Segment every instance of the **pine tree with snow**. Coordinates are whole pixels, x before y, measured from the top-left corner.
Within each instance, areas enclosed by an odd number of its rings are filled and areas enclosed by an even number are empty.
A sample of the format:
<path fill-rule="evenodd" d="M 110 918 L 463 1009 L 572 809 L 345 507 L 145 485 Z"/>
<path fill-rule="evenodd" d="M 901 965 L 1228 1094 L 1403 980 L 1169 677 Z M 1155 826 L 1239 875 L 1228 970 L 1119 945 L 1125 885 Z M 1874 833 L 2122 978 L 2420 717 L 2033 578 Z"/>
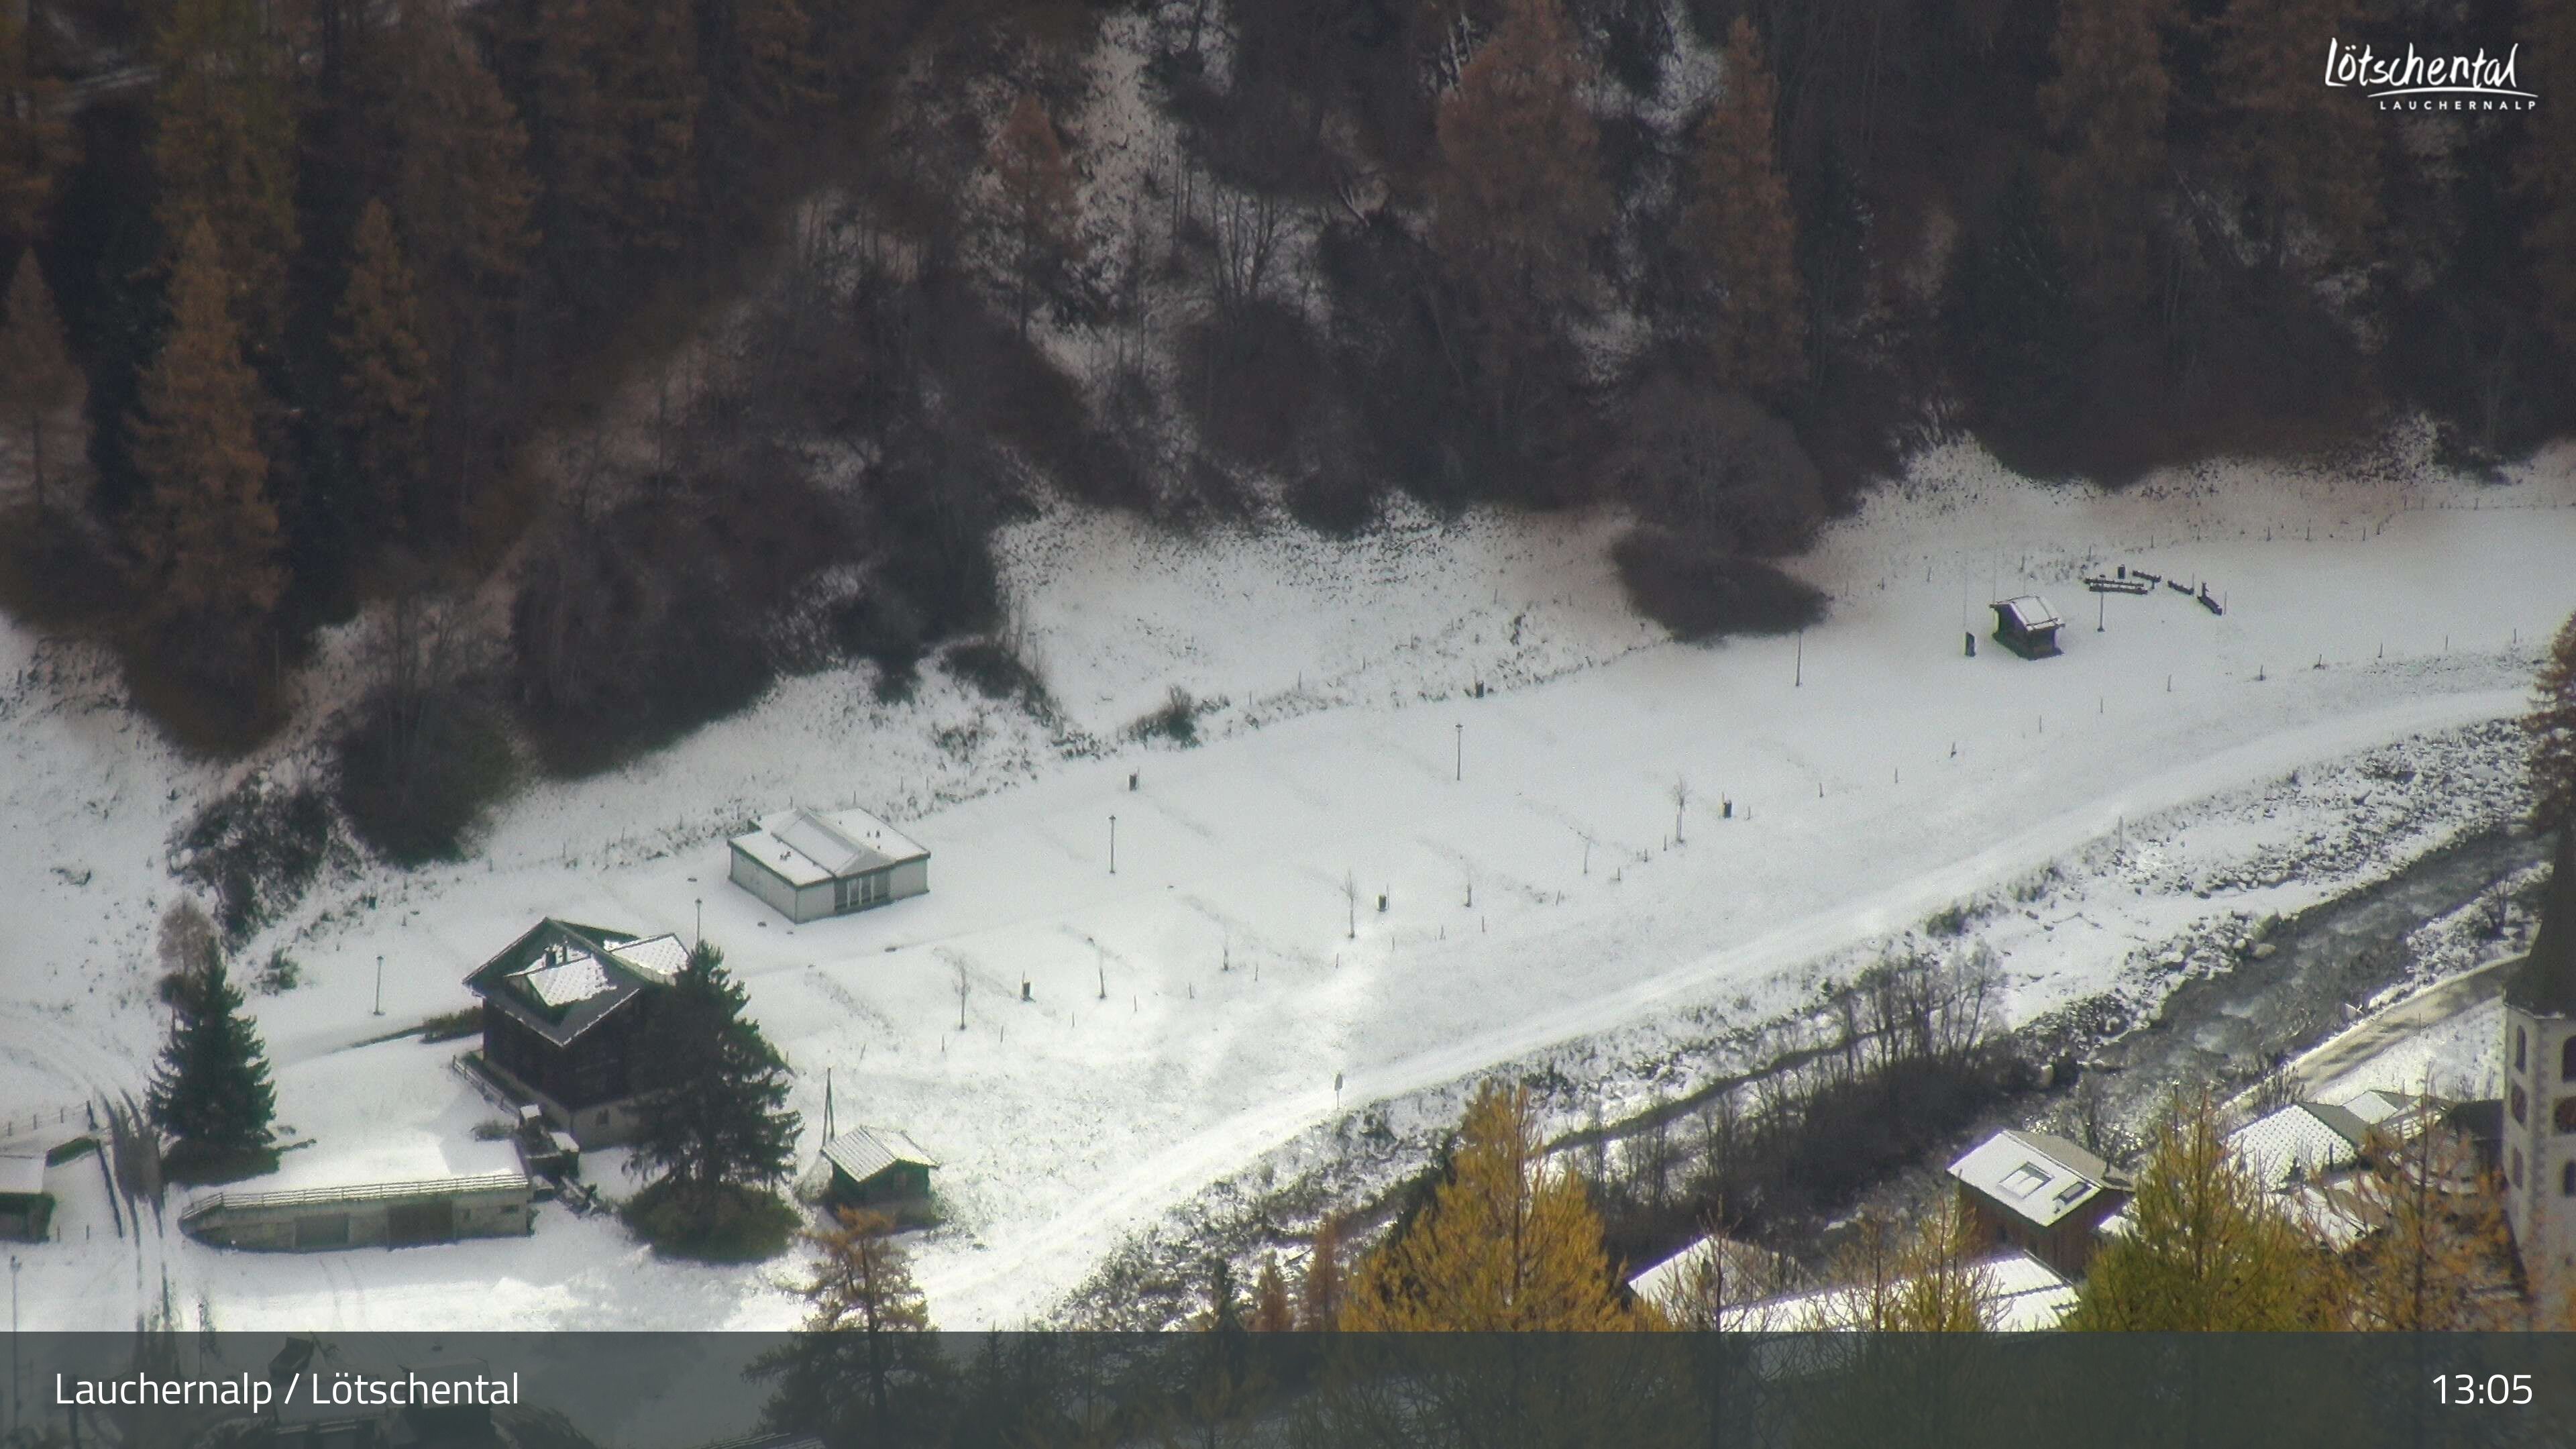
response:
<path fill-rule="evenodd" d="M 150 1119 L 174 1141 L 164 1157 L 175 1168 L 208 1168 L 236 1164 L 268 1148 L 276 1101 L 263 1046 L 246 1012 L 244 995 L 230 982 L 224 959 L 218 950 L 176 977 L 172 998 L 175 1016 L 146 1100 Z"/>
<path fill-rule="evenodd" d="M 657 1175 L 656 1194 L 676 1213 L 683 1236 L 716 1233 L 730 1217 L 759 1208 L 746 1200 L 783 1181 L 792 1170 L 800 1116 L 786 1107 L 791 1078 L 784 1058 L 744 1013 L 747 995 L 724 968 L 721 949 L 701 941 L 669 989 L 656 1001 L 635 1053 L 641 1120 L 630 1171 Z"/>

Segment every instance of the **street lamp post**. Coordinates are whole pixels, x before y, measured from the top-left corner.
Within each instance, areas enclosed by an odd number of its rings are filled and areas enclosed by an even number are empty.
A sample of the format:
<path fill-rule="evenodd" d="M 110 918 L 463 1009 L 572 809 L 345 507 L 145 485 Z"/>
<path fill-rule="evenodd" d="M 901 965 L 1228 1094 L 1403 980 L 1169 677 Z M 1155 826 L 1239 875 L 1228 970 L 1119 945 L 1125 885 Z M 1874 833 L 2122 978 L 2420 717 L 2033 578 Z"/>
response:
<path fill-rule="evenodd" d="M 1109 817 L 1109 873 L 1115 874 L 1116 816 L 1112 813 Z"/>
<path fill-rule="evenodd" d="M 1455 749 L 1454 778 L 1459 781 L 1463 781 L 1463 723 L 1455 724 Z"/>
<path fill-rule="evenodd" d="M 375 982 L 374 1005 L 372 1014 L 379 1017 L 383 1015 L 381 1003 L 384 957 L 381 953 L 377 959 Z"/>

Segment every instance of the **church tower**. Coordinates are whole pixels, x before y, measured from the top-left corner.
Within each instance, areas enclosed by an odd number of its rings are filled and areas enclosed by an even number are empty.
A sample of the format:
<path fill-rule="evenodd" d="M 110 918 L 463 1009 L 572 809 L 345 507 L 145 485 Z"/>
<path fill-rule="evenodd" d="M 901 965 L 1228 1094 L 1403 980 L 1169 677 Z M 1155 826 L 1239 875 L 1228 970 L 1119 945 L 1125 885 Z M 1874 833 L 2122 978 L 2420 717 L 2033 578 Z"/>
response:
<path fill-rule="evenodd" d="M 2559 829 L 2540 927 L 2524 962 L 2514 970 L 2505 990 L 2501 1062 L 2503 1069 L 2502 1162 L 2505 1214 L 2529 1282 L 2576 1282 L 2576 826 Z"/>

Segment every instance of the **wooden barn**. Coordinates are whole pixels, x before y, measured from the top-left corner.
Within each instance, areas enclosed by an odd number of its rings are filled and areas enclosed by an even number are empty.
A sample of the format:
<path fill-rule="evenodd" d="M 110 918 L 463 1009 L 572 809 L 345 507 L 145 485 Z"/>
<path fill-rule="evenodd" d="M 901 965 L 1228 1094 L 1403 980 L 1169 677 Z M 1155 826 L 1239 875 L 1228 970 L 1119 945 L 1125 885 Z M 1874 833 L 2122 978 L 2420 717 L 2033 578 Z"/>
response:
<path fill-rule="evenodd" d="M 2058 637 L 2063 621 L 2051 605 L 2039 595 L 2024 595 L 1991 604 L 1996 617 L 1995 640 L 2025 658 L 2034 660 L 2061 654 Z"/>
<path fill-rule="evenodd" d="M 828 1209 L 862 1209 L 881 1212 L 901 1223 L 927 1218 L 931 1205 L 930 1172 L 940 1165 L 905 1134 L 890 1129 L 857 1127 L 829 1139 L 821 1153 L 830 1174 L 820 1197 Z"/>
<path fill-rule="evenodd" d="M 797 808 L 762 819 L 756 829 L 730 840 L 730 880 L 798 923 L 856 912 L 927 892 L 929 851 L 865 811 L 853 809 L 827 814 Z"/>
<path fill-rule="evenodd" d="M 1961 1202 L 1980 1241 L 2022 1248 L 2070 1279 L 2084 1274 L 2098 1241 L 2096 1228 L 2129 1200 L 2131 1184 L 2098 1156 L 2051 1134 L 2007 1130 L 1994 1134 L 1951 1165 L 1948 1172 L 1957 1181 Z"/>
<path fill-rule="evenodd" d="M 547 1119 L 585 1150 L 631 1140 L 639 1124 L 631 1059 L 657 996 L 675 980 L 689 952 L 673 934 L 643 939 L 631 933 L 546 918 L 467 977 L 466 984 L 483 1002 L 483 1043 L 477 1064 L 514 1098 L 538 1104 Z"/>

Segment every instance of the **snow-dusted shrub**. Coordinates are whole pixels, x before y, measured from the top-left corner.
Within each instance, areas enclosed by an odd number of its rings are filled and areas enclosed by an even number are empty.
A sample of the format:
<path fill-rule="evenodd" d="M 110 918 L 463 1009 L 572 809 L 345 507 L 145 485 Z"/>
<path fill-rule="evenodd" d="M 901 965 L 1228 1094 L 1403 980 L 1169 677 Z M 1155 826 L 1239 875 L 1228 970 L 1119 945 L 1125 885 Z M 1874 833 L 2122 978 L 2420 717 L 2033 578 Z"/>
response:
<path fill-rule="evenodd" d="M 1823 592 L 1763 562 L 1725 552 L 1691 536 L 1660 528 L 1640 526 L 1621 538 L 1612 551 L 1626 589 L 1635 607 L 1685 640 L 1703 640 L 1736 633 L 1771 634 L 1791 632 L 1823 619 L 1827 601 Z"/>

